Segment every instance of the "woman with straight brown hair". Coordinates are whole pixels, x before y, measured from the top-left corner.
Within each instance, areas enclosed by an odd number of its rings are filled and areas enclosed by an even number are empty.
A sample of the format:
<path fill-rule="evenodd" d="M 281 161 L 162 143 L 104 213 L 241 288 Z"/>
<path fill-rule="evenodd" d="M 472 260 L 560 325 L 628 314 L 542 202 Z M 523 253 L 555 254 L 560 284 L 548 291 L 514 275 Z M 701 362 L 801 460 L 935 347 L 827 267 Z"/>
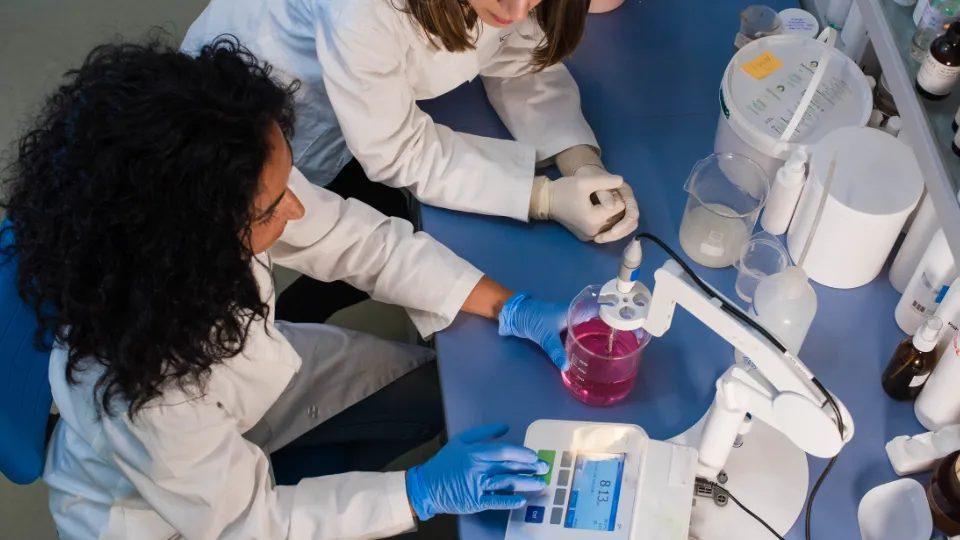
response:
<path fill-rule="evenodd" d="M 627 182 L 605 171 L 596 139 L 581 111 L 578 86 L 561 62 L 573 52 L 583 36 L 590 0 L 213 0 L 189 30 L 182 49 L 191 53 L 221 34 L 231 34 L 289 79 L 298 79 L 296 134 L 292 141 L 296 166 L 312 182 L 348 198 L 358 199 L 391 216 L 412 218 L 404 194 L 388 187 L 405 188 L 423 203 L 455 210 L 514 218 L 557 221 L 583 241 L 610 242 L 630 234 L 638 224 L 637 203 Z M 480 75 L 490 102 L 516 141 L 495 139 L 457 132 L 434 122 L 416 103 L 448 92 Z M 303 277 L 279 298 L 277 307 L 290 321 L 321 322 L 335 310 L 363 300 L 364 295 L 344 283 L 323 284 Z M 537 166 L 556 163 L 563 177 L 554 181 L 536 174 Z"/>

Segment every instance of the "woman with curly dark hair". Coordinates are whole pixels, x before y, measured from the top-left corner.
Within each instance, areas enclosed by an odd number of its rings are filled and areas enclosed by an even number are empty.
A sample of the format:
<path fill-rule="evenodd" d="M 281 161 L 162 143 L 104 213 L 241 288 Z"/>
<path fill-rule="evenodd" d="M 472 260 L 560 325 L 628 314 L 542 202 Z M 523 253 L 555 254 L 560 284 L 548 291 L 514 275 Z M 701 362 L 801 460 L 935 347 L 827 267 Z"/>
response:
<path fill-rule="evenodd" d="M 289 324 L 275 313 L 271 264 L 288 266 L 320 280 L 344 280 L 382 300 L 404 305 L 424 337 L 446 327 L 460 310 L 500 320 L 500 334 L 532 338 L 564 369 L 566 361 L 559 338 L 564 307 L 511 293 L 404 220 L 388 218 L 364 204 L 311 185 L 291 164 L 292 91 L 232 40 L 220 40 L 191 57 L 157 44 L 100 46 L 50 97 L 8 171 L 6 207 L 11 224 L 0 231 L 10 246 L 3 255 L 18 258 L 19 295 L 34 308 L 41 330 L 57 337 L 49 360 L 49 379 L 61 417 L 52 438 L 44 474 L 61 539 L 301 539 L 385 537 L 412 529 L 416 517 L 519 507 L 524 498 L 502 492 L 542 489 L 545 466 L 530 449 L 485 440 L 502 436 L 504 427 L 482 428 L 455 438 L 428 462 L 405 473 L 350 473 L 303 479 L 294 486 L 273 486 L 267 454 L 283 447 L 357 438 L 365 422 L 389 440 L 393 425 L 362 418 L 371 411 L 385 411 L 422 428 L 406 440 L 433 436 L 440 426 L 431 351 L 319 324 Z"/>

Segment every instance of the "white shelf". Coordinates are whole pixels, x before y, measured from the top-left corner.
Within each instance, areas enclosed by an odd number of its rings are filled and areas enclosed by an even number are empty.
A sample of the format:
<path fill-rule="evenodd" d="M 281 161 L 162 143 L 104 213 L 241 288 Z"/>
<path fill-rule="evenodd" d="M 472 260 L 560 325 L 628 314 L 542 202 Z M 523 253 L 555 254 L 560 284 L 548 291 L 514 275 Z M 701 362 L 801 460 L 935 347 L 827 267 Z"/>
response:
<path fill-rule="evenodd" d="M 960 90 L 956 90 L 949 98 L 939 102 L 928 101 L 920 97 L 915 89 L 915 79 L 920 64 L 909 55 L 910 42 L 916 28 L 912 20 L 913 6 L 907 7 L 896 4 L 893 0 L 855 0 L 861 10 L 872 42 L 903 121 L 904 129 L 919 162 L 928 192 L 933 196 L 934 205 L 956 259 L 960 260 L 960 205 L 957 201 L 957 193 L 960 188 L 960 159 L 950 150 L 953 138 L 952 122 L 960 104 Z"/>

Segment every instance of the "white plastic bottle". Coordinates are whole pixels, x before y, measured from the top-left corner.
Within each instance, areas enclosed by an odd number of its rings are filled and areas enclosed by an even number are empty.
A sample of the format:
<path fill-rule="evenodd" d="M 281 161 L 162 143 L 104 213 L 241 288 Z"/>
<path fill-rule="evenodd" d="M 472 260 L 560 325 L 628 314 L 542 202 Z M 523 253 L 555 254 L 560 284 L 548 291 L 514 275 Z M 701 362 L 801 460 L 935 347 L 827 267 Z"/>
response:
<path fill-rule="evenodd" d="M 761 218 L 761 227 L 767 232 L 777 236 L 785 233 L 792 219 L 802 191 L 806 175 L 805 166 L 808 156 L 803 150 L 796 150 L 785 164 L 777 173 Z"/>
<path fill-rule="evenodd" d="M 949 288 L 936 311 L 935 316 L 939 318 L 943 321 L 944 329 L 941 333 L 936 350 L 938 358 L 943 355 L 952 340 L 954 336 L 954 331 L 960 328 L 960 276 L 951 283 Z M 960 390 L 960 380 L 957 380 L 958 390 Z"/>
<path fill-rule="evenodd" d="M 890 281 L 894 288 L 902 294 L 906 289 L 913 274 L 919 265 L 923 254 L 939 227 L 937 217 L 931 197 L 928 193 L 924 198 L 909 230 L 891 266 L 889 275 Z"/>
<path fill-rule="evenodd" d="M 753 315 L 758 322 L 775 336 L 792 354 L 798 354 L 817 311 L 817 295 L 809 283 L 807 275 L 801 267 L 789 267 L 780 273 L 768 276 L 760 281 L 754 294 Z"/>
<path fill-rule="evenodd" d="M 942 229 L 939 229 L 934 235 L 895 310 L 895 318 L 899 327 L 907 334 L 914 334 L 927 318 L 934 315 L 949 285 L 958 276 L 956 265 Z"/>
<path fill-rule="evenodd" d="M 830 0 L 825 10 L 825 18 L 827 25 L 837 29 L 843 29 L 846 20 L 854 0 Z"/>
<path fill-rule="evenodd" d="M 857 64 L 861 63 L 868 42 L 868 38 L 865 23 L 859 6 L 855 0 L 850 7 L 840 35 L 841 49 L 847 56 Z"/>
<path fill-rule="evenodd" d="M 960 344 L 957 339 L 957 332 L 952 328 L 947 326 L 942 333 L 948 333 L 950 344 L 941 357 L 936 367 L 930 376 L 915 403 L 915 412 L 918 419 L 923 426 L 932 431 L 938 431 L 948 426 L 960 423 L 960 390 L 957 385 L 960 381 Z"/>

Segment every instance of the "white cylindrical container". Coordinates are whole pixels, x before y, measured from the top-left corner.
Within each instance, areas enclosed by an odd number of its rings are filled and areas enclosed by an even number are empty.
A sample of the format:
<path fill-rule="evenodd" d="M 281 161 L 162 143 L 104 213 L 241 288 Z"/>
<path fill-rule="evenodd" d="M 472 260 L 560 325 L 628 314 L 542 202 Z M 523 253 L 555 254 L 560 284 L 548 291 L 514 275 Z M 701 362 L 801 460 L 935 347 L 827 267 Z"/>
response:
<path fill-rule="evenodd" d="M 887 120 L 887 122 L 882 129 L 887 133 L 895 137 L 897 137 L 902 129 L 903 125 L 902 119 L 898 116 L 893 116 Z"/>
<path fill-rule="evenodd" d="M 779 16 L 783 33 L 797 35 L 804 37 L 815 38 L 819 35 L 819 22 L 813 14 L 807 11 L 797 8 L 789 8 L 780 12 Z"/>
<path fill-rule="evenodd" d="M 923 255 L 939 226 L 931 195 L 927 194 L 924 198 L 909 230 L 892 264 L 889 274 L 890 282 L 897 291 L 902 294 L 905 290 Z"/>
<path fill-rule="evenodd" d="M 918 0 L 915 7 L 912 18 L 915 25 L 919 25 L 919 23 L 928 4 L 929 4 L 929 0 Z"/>
<path fill-rule="evenodd" d="M 868 41 L 866 27 L 858 4 L 854 2 L 850 9 L 840 37 L 843 44 L 843 52 L 855 62 L 859 64 L 864 54 Z"/>
<path fill-rule="evenodd" d="M 948 426 L 960 424 L 960 344 L 955 330 L 948 326 L 944 330 L 949 336 L 949 345 L 941 356 L 936 367 L 930 376 L 915 403 L 915 412 L 918 420 L 927 430 L 938 431 Z"/>
<path fill-rule="evenodd" d="M 758 163 L 772 182 L 777 171 L 796 149 L 808 151 L 826 134 L 844 126 L 865 126 L 873 109 L 872 95 L 866 77 L 856 64 L 841 52 L 818 40 L 787 34 L 766 37 L 744 46 L 728 64 L 720 87 L 720 103 L 721 109 L 714 147 L 717 154 L 731 153 L 743 155 Z M 823 75 L 818 88 L 830 91 L 811 93 L 814 97 L 795 132 L 785 140 L 781 140 L 801 100 L 808 92 L 817 72 Z M 757 70 L 755 62 L 767 54 L 775 58 L 780 67 Z M 770 93 L 772 88 L 779 92 L 774 98 Z"/>
<path fill-rule="evenodd" d="M 785 233 L 793 216 L 802 191 L 805 175 L 805 167 L 808 155 L 802 150 L 797 150 L 777 173 L 776 178 L 761 217 L 761 227 L 767 232 L 773 235 L 778 236 Z"/>
<path fill-rule="evenodd" d="M 927 318 L 933 316 L 946 293 L 949 286 L 957 276 L 957 268 L 943 231 L 941 228 L 934 235 L 895 310 L 895 318 L 899 327 L 907 334 L 914 334 Z"/>
<path fill-rule="evenodd" d="M 874 109 L 872 112 L 869 120 L 867 126 L 868 127 L 876 129 L 880 129 L 884 120 L 884 116 L 882 112 L 878 110 Z"/>
<path fill-rule="evenodd" d="M 880 130 L 848 127 L 839 129 L 824 137 L 814 149 L 806 182 L 787 237 L 790 254 L 795 260 L 799 259 L 814 225 L 831 162 L 836 159 L 835 172 L 821 217 L 803 265 L 810 279 L 830 287 L 844 289 L 859 287 L 873 280 L 880 272 L 901 231 L 904 222 L 918 202 L 923 189 L 923 181 L 919 166 L 910 148 L 902 142 Z"/>

